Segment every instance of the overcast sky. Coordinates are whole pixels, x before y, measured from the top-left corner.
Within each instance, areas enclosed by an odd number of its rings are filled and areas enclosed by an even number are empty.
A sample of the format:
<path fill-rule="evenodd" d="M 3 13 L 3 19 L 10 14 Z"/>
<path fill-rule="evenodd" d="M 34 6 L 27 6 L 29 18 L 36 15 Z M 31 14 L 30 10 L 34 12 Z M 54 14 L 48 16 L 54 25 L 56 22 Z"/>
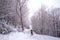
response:
<path fill-rule="evenodd" d="M 41 6 L 41 4 L 43 4 L 47 6 L 47 8 L 56 7 L 60 7 L 60 0 L 29 0 L 27 5 L 29 9 L 30 15 L 29 17 L 31 17 L 35 11 L 39 9 Z"/>
<path fill-rule="evenodd" d="M 55 1 L 54 6 L 59 7 L 60 9 L 60 0 L 53 0 Z"/>

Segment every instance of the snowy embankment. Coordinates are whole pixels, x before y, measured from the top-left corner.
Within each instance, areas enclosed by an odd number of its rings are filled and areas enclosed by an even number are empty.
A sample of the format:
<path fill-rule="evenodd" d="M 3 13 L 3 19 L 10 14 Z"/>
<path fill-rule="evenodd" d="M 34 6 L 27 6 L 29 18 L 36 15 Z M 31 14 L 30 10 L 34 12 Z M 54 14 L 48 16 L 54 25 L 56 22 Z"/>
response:
<path fill-rule="evenodd" d="M 25 31 L 23 32 L 13 32 L 9 34 L 5 35 L 1 35 L 0 33 L 0 40 L 60 40 L 60 38 L 53 37 L 44 35 L 39 35 L 34 33 L 33 37 L 30 33 L 30 32 Z"/>

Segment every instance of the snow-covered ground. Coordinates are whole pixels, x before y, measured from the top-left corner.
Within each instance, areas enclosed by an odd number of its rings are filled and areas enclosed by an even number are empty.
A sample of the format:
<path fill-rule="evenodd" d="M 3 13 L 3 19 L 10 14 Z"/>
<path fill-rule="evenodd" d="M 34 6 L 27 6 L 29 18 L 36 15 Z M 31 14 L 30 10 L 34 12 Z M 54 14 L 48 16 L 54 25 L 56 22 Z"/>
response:
<path fill-rule="evenodd" d="M 0 40 L 60 40 L 60 38 L 53 37 L 44 35 L 39 35 L 34 33 L 34 35 L 32 36 L 29 31 L 25 30 L 24 32 L 10 32 L 12 33 L 5 35 L 1 35 L 0 33 Z"/>

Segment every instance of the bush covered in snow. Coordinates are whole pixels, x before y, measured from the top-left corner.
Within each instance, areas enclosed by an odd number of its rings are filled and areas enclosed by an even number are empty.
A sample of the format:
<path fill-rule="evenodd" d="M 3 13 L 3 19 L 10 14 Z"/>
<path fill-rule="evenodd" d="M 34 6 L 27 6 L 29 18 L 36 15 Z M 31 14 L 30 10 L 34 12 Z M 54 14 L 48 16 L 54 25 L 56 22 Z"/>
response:
<path fill-rule="evenodd" d="M 7 34 L 13 31 L 13 29 L 9 28 L 11 27 L 5 24 L 1 23 L 0 24 L 0 34 Z"/>

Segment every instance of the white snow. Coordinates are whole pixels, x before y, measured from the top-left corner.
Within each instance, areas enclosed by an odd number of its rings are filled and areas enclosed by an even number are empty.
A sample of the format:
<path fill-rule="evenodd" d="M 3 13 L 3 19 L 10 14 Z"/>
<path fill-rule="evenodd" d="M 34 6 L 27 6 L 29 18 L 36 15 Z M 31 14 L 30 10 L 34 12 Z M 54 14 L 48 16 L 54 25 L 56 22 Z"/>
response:
<path fill-rule="evenodd" d="M 53 37 L 44 35 L 39 35 L 34 33 L 34 35 L 32 35 L 29 33 L 30 32 L 25 30 L 24 32 L 10 32 L 12 33 L 5 35 L 1 35 L 0 33 L 0 40 L 60 40 L 60 38 Z M 25 33 L 25 31 L 26 31 L 26 32 Z"/>

